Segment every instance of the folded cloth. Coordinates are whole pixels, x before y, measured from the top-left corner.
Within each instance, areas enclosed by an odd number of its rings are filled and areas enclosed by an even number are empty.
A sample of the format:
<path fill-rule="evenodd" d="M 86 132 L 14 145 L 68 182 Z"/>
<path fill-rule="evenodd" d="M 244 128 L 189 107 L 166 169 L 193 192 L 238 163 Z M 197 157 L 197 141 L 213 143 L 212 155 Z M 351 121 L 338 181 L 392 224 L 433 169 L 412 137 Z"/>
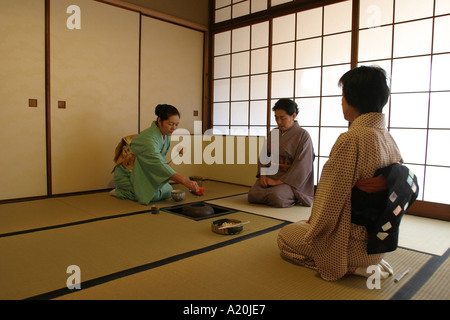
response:
<path fill-rule="evenodd" d="M 133 169 L 135 161 L 135 156 L 131 150 L 130 148 L 130 144 L 133 138 L 134 138 L 138 135 L 137 134 L 133 134 L 122 138 L 115 150 L 114 156 L 114 160 L 115 166 L 113 170 L 114 173 L 114 170 L 117 166 L 122 165 L 126 168 L 131 171 L 133 171 Z"/>
<path fill-rule="evenodd" d="M 382 259 L 379 264 L 372 266 L 371 270 L 373 271 L 369 272 L 366 271 L 368 271 L 368 267 L 358 267 L 352 274 L 361 276 L 365 277 L 369 277 L 373 275 L 375 271 L 378 275 L 379 275 L 381 280 L 387 279 L 389 276 L 393 275 L 393 270 L 391 266 L 383 259 Z"/>
<path fill-rule="evenodd" d="M 192 194 L 196 195 L 200 196 L 204 194 L 204 189 L 203 187 L 199 187 L 199 191 L 197 192 L 191 191 L 191 193 L 194 193 Z"/>

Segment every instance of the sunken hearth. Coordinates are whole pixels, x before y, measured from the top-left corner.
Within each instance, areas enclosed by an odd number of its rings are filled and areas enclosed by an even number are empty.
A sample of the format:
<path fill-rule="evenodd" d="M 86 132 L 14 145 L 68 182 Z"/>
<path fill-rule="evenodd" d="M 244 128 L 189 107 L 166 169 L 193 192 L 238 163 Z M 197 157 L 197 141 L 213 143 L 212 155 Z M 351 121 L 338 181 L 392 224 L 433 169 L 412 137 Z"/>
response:
<path fill-rule="evenodd" d="M 161 210 L 182 216 L 196 221 L 220 216 L 231 213 L 236 212 L 237 210 L 216 205 L 203 202 L 194 202 L 165 208 L 161 208 Z"/>

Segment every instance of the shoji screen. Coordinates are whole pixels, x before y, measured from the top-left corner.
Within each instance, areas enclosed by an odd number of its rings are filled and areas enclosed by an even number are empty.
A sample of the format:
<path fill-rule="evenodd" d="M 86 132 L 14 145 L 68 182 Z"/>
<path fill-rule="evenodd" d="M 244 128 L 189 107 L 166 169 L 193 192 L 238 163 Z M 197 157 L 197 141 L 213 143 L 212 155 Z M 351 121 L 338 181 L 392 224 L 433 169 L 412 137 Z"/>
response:
<path fill-rule="evenodd" d="M 447 145 L 450 138 L 450 83 L 448 79 L 450 71 L 450 43 L 448 33 L 450 29 L 450 2 L 443 0 L 362 0 L 360 10 L 359 51 L 359 65 L 380 65 L 390 74 L 392 81 L 392 92 L 390 104 L 384 110 L 389 119 L 389 130 L 398 144 L 405 162 L 418 177 L 421 184 L 419 199 L 429 201 L 450 204 L 447 182 L 450 178 L 450 150 Z"/>
<path fill-rule="evenodd" d="M 320 177 L 320 172 L 329 155 L 331 148 L 339 135 L 348 129 L 348 124 L 342 116 L 341 91 L 338 85 L 339 78 L 350 69 L 351 51 L 352 1 L 344 1 L 338 3 L 277 17 L 265 22 L 261 22 L 215 34 L 213 66 L 213 126 L 215 134 L 246 135 L 266 136 L 267 128 L 273 129 L 276 124 L 271 108 L 279 98 L 292 98 L 298 103 L 300 111 L 298 118 L 298 123 L 312 135 L 316 156 L 316 177 Z"/>

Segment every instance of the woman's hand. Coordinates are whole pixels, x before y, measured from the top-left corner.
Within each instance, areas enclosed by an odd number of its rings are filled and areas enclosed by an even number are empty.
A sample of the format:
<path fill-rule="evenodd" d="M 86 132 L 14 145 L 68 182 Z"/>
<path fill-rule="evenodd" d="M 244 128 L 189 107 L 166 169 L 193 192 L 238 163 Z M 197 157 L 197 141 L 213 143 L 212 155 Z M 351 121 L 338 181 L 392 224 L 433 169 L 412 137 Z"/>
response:
<path fill-rule="evenodd" d="M 268 186 L 275 186 L 283 184 L 284 182 L 280 180 L 276 180 L 269 178 L 267 178 L 267 182 Z"/>
<path fill-rule="evenodd" d="M 271 178 L 266 177 L 268 176 L 261 175 L 260 180 L 260 185 L 264 188 L 270 187 L 272 186 L 276 186 L 284 183 L 283 181 L 279 180 L 275 180 Z"/>
<path fill-rule="evenodd" d="M 171 177 L 171 181 L 172 180 L 185 186 L 189 190 L 194 192 L 197 193 L 199 192 L 199 187 L 196 181 L 191 181 L 191 180 L 184 177 L 177 173 Z"/>
<path fill-rule="evenodd" d="M 267 178 L 268 180 L 267 176 L 263 175 L 261 175 L 260 178 L 259 182 L 261 186 L 261 187 L 266 188 L 268 187 Z"/>
<path fill-rule="evenodd" d="M 191 191 L 197 193 L 199 192 L 199 187 L 197 182 L 196 181 L 192 181 L 188 179 L 186 179 L 185 184 L 184 182 L 185 187 L 189 189 Z"/>

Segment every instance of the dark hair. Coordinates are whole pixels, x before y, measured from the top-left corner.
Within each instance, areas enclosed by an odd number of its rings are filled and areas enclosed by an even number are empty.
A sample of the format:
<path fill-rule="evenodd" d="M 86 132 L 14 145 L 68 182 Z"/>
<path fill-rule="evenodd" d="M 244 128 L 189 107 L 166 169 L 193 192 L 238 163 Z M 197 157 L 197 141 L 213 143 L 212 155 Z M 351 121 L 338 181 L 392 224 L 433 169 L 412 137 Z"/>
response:
<path fill-rule="evenodd" d="M 181 117 L 179 111 L 174 106 L 165 104 L 158 104 L 155 109 L 155 114 L 162 120 L 160 121 L 168 120 L 169 117 L 175 115 L 179 115 L 177 116 Z"/>
<path fill-rule="evenodd" d="M 284 98 L 277 101 L 272 109 L 272 111 L 281 110 L 285 110 L 287 114 L 291 116 L 295 113 L 298 115 L 299 114 L 298 105 L 292 100 L 285 98 Z"/>
<path fill-rule="evenodd" d="M 390 89 L 387 83 L 387 78 L 385 70 L 377 66 L 363 66 L 353 69 L 344 74 L 339 81 L 339 85 L 343 90 L 343 94 L 348 104 L 356 108 L 362 114 L 373 112 L 381 113 L 389 98 L 390 94 Z"/>

